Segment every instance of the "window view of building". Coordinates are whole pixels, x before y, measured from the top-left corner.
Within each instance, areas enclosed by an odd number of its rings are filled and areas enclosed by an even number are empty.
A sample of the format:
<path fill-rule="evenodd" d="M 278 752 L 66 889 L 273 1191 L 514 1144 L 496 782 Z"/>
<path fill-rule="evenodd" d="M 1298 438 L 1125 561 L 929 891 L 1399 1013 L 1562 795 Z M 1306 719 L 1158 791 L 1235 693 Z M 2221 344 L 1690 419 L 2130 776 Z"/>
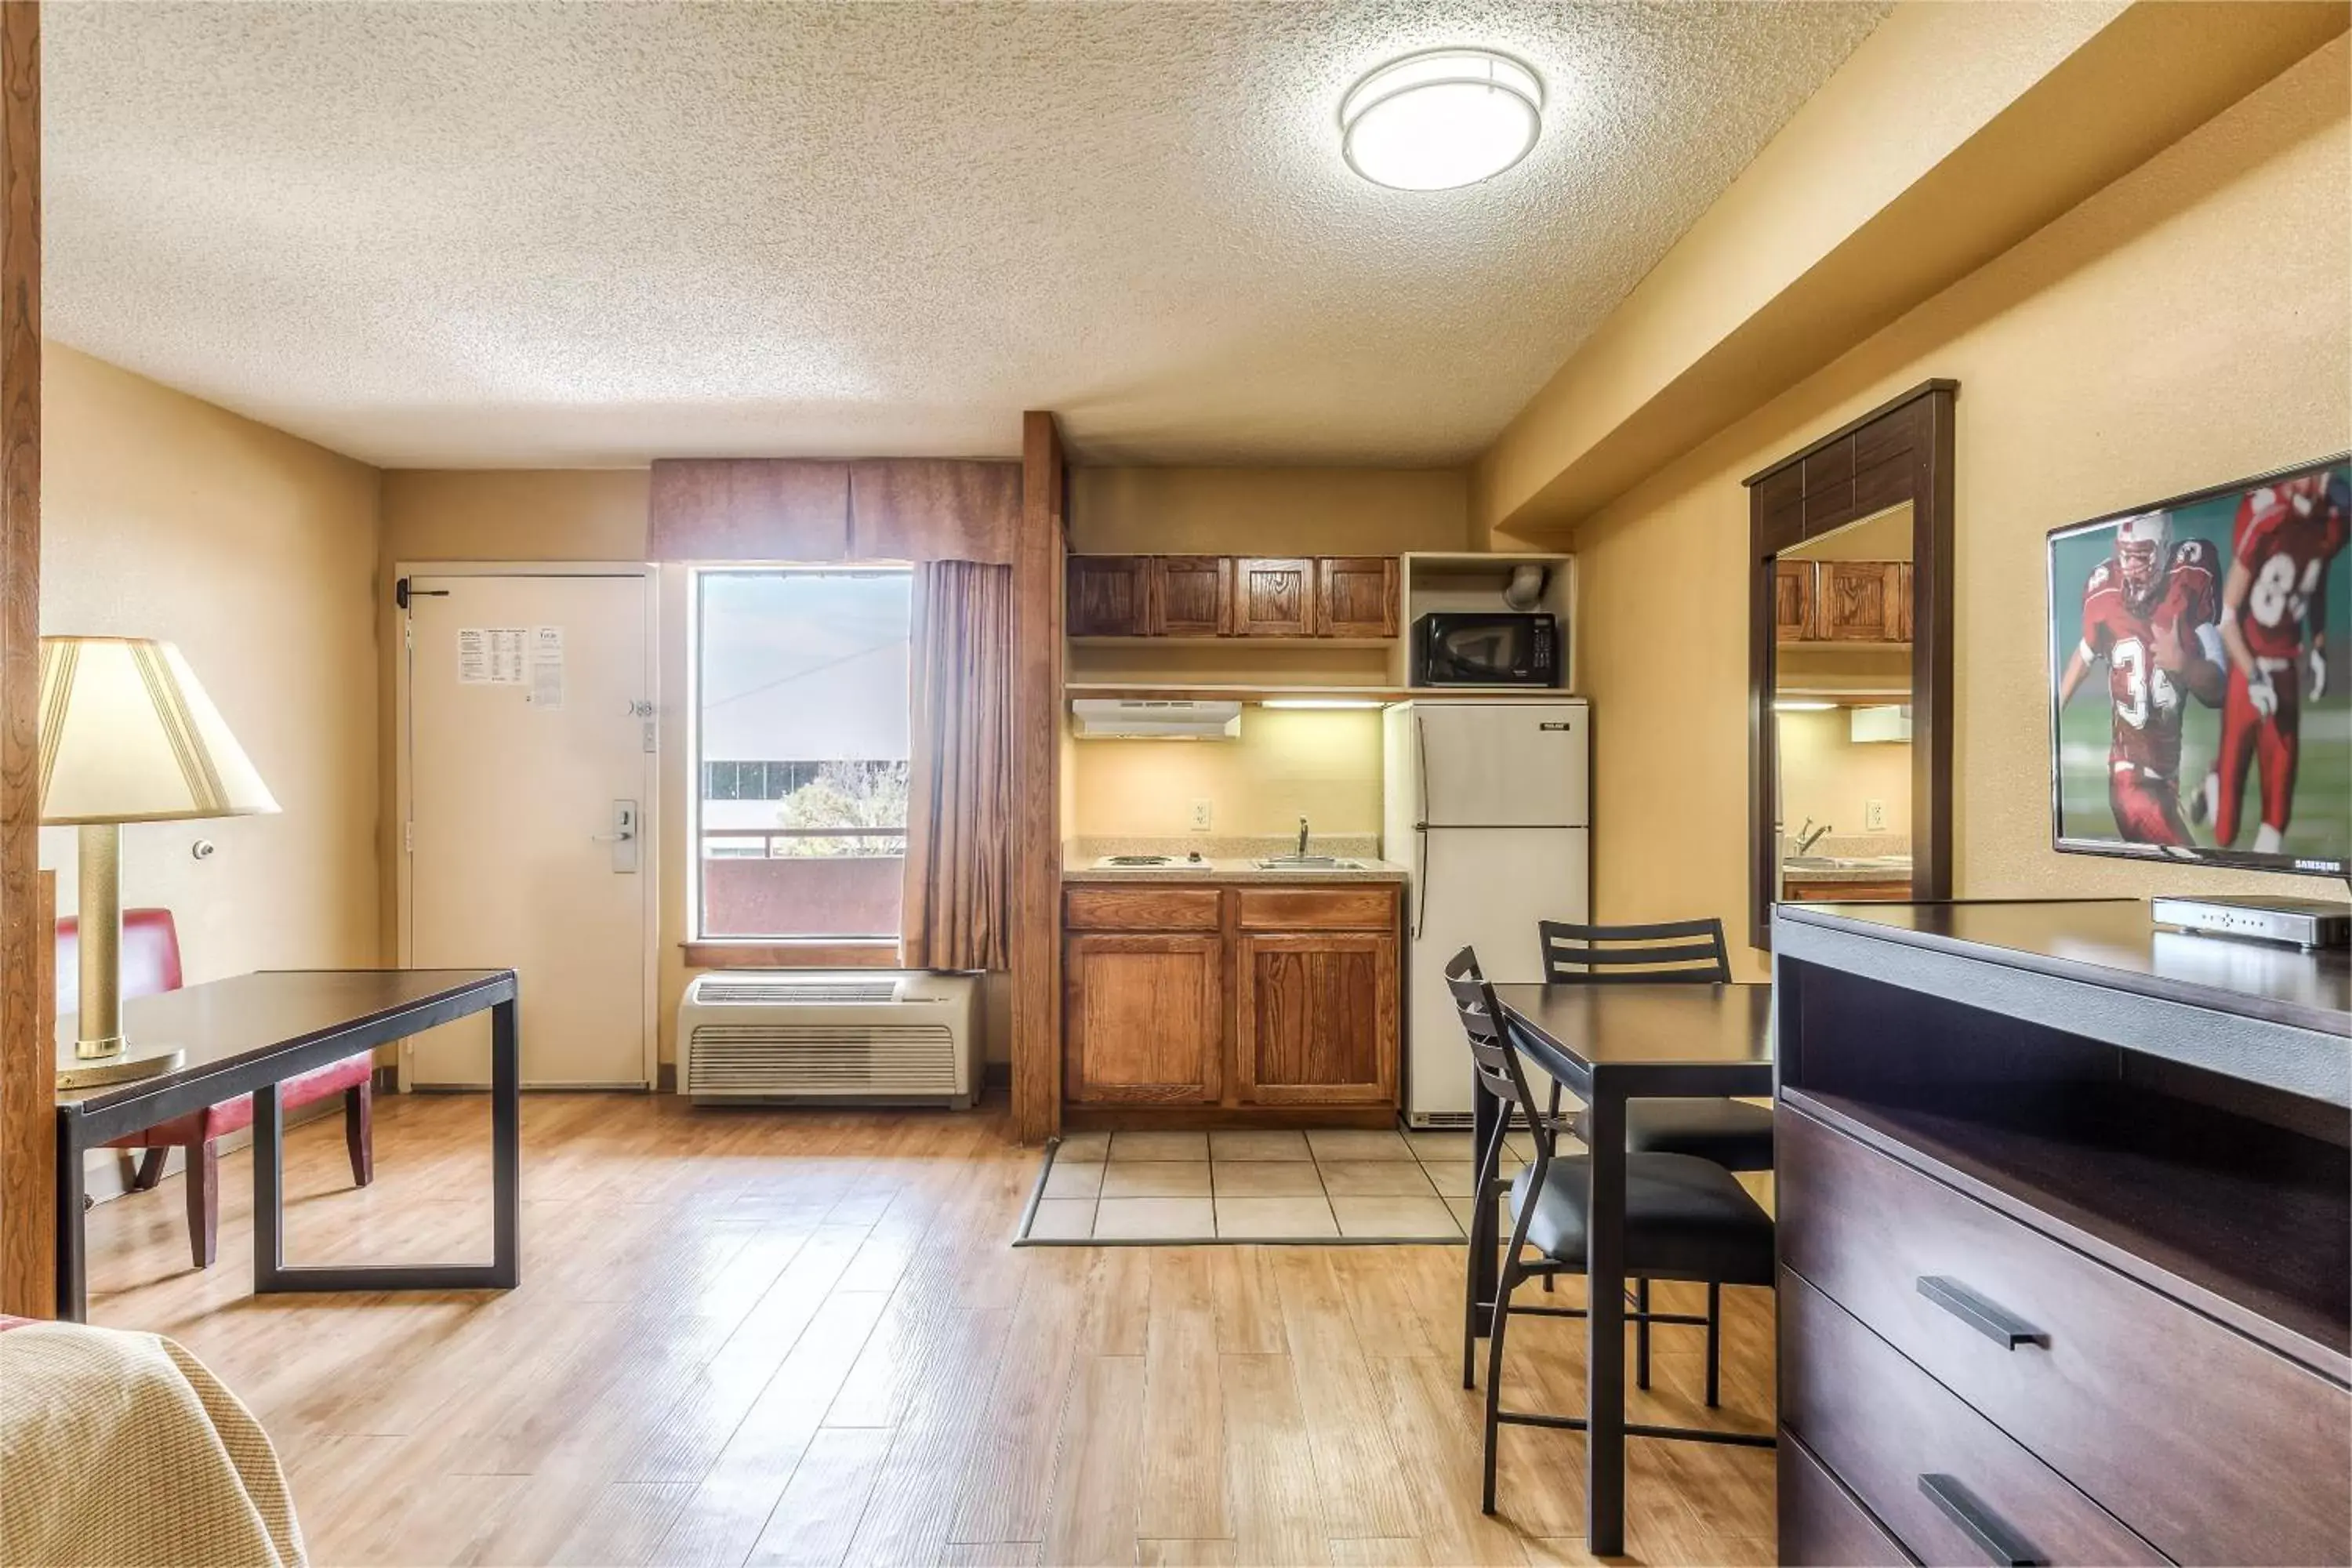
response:
<path fill-rule="evenodd" d="M 911 575 L 902 567 L 826 570 L 715 570 L 698 574 L 697 838 L 700 853 L 698 935 L 708 939 L 895 937 L 898 929 L 908 783 Z"/>

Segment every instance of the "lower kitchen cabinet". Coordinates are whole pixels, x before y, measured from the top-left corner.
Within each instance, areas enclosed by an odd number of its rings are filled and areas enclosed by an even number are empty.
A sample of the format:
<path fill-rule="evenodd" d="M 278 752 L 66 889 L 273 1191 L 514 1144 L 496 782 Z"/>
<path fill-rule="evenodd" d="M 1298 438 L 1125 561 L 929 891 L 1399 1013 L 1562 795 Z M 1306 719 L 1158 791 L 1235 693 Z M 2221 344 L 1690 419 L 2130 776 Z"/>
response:
<path fill-rule="evenodd" d="M 1236 1098 L 1246 1104 L 1394 1104 L 1397 1094 L 1399 1021 L 1398 944 L 1393 935 L 1353 932 L 1265 933 L 1252 931 L 1237 936 L 1234 971 Z"/>
<path fill-rule="evenodd" d="M 1398 885 L 1187 885 L 1099 884 L 1070 888 L 1066 896 L 1064 1059 L 1066 1100 L 1071 1103 L 1176 1109 L 1188 1106 L 1377 1110 L 1399 1103 L 1401 998 Z"/>
<path fill-rule="evenodd" d="M 1065 1093 L 1072 1102 L 1216 1103 L 1223 1089 L 1225 987 L 1224 942 L 1221 935 L 1166 932 L 1147 934 L 1072 934 L 1065 948 Z"/>

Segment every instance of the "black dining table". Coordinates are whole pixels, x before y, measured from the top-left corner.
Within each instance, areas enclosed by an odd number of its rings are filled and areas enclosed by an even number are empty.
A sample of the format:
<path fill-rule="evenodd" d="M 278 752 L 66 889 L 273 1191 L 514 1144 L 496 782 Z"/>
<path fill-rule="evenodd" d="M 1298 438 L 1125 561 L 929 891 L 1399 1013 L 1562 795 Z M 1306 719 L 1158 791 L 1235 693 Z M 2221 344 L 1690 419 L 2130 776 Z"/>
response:
<path fill-rule="evenodd" d="M 1763 1097 L 1773 1093 L 1772 988 L 1767 984 L 1608 983 L 1495 984 L 1511 1039 L 1524 1059 L 1587 1103 L 1591 1189 L 1587 1241 L 1587 1550 L 1596 1557 L 1622 1554 L 1623 1548 L 1623 1439 L 1644 1429 L 1628 1426 L 1624 1412 L 1624 1258 L 1626 1101 L 1634 1098 Z M 1496 1205 L 1482 1200 L 1475 1206 L 1470 1237 L 1477 1301 L 1492 1303 L 1500 1268 Z M 1475 1147 L 1485 1149 L 1494 1134 L 1502 1104 L 1474 1079 Z"/>

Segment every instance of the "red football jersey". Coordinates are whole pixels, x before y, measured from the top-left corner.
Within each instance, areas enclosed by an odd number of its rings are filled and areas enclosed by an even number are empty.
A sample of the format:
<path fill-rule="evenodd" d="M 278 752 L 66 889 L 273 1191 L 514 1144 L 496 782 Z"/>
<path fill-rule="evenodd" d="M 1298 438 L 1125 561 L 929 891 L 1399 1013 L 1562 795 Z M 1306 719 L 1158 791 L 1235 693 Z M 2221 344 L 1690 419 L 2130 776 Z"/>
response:
<path fill-rule="evenodd" d="M 2251 491 L 2239 509 L 2233 537 L 2234 559 L 2244 563 L 2253 578 L 2238 618 L 2248 647 L 2258 658 L 2293 659 L 2300 651 L 2310 601 L 2323 584 L 2328 563 L 2347 543 L 2347 521 L 2340 499 L 2329 495 L 2322 477 L 2314 476 Z"/>
<path fill-rule="evenodd" d="M 2219 597 L 2212 547 L 2200 539 L 2177 542 L 2151 600 L 2137 605 L 2127 603 L 2120 570 L 2113 557 L 2101 563 L 2086 584 L 2083 606 L 2083 646 L 2091 657 L 2106 661 L 2112 710 L 2111 763 L 2128 763 L 2168 780 L 2176 775 L 2180 752 L 2183 689 L 2157 663 L 2158 628 L 2175 630 L 2187 657 L 2203 658 L 2196 629 L 2217 620 Z"/>

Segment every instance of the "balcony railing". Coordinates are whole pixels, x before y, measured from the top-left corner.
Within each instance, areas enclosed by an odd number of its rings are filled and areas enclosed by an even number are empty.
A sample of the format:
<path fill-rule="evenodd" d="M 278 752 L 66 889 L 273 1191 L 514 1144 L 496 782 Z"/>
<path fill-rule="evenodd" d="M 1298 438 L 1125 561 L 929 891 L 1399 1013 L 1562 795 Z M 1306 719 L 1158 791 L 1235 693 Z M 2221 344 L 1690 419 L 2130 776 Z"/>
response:
<path fill-rule="evenodd" d="M 895 938 L 898 933 L 905 854 L 905 828 L 870 826 L 842 828 L 707 828 L 701 831 L 702 936 L 711 939 L 808 938 Z M 813 838 L 858 839 L 891 848 L 860 847 L 829 854 L 793 853 L 788 845 Z"/>

